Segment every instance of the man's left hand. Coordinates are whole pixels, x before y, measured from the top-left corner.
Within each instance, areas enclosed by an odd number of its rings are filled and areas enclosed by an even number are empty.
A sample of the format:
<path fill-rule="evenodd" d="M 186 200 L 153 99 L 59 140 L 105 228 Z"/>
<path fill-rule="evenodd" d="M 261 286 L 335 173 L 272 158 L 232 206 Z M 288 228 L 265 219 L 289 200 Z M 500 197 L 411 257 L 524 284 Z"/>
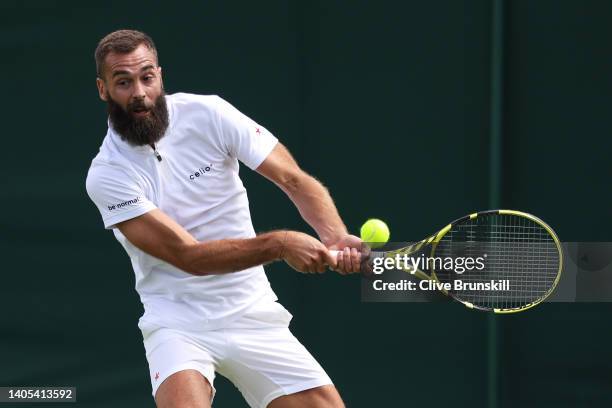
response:
<path fill-rule="evenodd" d="M 361 251 L 362 249 L 362 240 L 356 236 L 352 235 L 346 234 L 332 244 L 328 246 L 328 250 L 335 250 L 339 251 L 337 255 L 337 265 L 334 270 L 343 275 L 360 272 L 362 255 Z"/>

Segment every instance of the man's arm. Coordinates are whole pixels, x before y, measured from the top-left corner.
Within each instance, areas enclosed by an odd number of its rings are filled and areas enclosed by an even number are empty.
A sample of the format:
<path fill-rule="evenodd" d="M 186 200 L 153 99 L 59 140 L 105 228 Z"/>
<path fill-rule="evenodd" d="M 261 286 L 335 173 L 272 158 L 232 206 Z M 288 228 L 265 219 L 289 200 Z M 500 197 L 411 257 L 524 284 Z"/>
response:
<path fill-rule="evenodd" d="M 347 229 L 340 217 L 338 212 L 328 191 L 320 182 L 302 170 L 285 147 L 279 142 L 274 149 L 256 170 L 265 177 L 272 181 L 284 191 L 296 206 L 304 220 L 316 231 L 322 242 L 327 248 L 341 251 L 338 256 L 337 269 L 341 272 L 359 272 L 361 256 L 359 251 L 362 242 L 359 238 L 348 234 Z"/>
<path fill-rule="evenodd" d="M 274 231 L 248 239 L 228 239 L 199 242 L 181 226 L 160 210 L 156 209 L 137 217 L 120 223 L 116 226 L 133 245 L 153 256 L 163 260 L 186 272 L 195 275 L 224 274 L 283 259 L 295 269 L 302 272 L 324 272 L 326 265 L 335 266 L 335 261 L 324 246 L 317 240 L 305 234 L 293 231 Z"/>

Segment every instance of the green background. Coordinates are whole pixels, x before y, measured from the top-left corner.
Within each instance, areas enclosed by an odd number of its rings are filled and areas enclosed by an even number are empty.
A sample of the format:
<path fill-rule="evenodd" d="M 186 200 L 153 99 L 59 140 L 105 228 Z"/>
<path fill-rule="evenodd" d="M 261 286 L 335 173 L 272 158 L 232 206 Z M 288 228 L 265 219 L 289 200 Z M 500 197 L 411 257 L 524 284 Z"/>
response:
<path fill-rule="evenodd" d="M 156 2 L 99 2 L 3 2 L 0 6 L 2 115 L 0 247 L 3 255 L 0 288 L 0 386 L 77 386 L 79 407 L 153 407 L 142 338 L 136 325 L 141 311 L 128 258 L 103 225 L 84 188 L 85 173 L 106 132 L 105 107 L 96 94 L 93 52 L 100 37 L 117 28 L 137 28 L 149 33 L 157 44 L 167 92 L 217 93 L 275 133 L 305 168 L 328 186 L 347 225 L 354 232 L 368 216 L 387 219 L 395 241 L 418 240 L 463 214 L 498 206 L 536 213 L 554 227 L 563 241 L 610 241 L 611 209 L 612 54 L 610 50 L 612 3 L 604 1 L 519 0 L 507 1 L 273 1 Z M 268 275 L 282 303 L 294 314 L 292 329 L 331 375 L 349 407 L 427 406 L 512 407 L 603 407 L 612 404 L 611 304 L 544 304 L 524 314 L 496 317 L 470 311 L 454 303 L 361 303 L 358 277 L 299 275 L 280 262 L 268 268 Z M 309 231 L 290 202 L 276 187 L 243 166 L 256 230 L 290 228 Z M 218 377 L 215 407 L 246 407 L 234 385 Z"/>

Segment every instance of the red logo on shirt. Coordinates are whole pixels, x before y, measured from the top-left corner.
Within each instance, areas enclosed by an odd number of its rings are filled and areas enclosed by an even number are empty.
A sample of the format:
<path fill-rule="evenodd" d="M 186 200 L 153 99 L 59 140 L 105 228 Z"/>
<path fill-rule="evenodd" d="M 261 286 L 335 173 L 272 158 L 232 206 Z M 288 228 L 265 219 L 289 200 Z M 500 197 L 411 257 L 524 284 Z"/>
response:
<path fill-rule="evenodd" d="M 261 129 L 257 127 L 256 129 L 256 133 L 259 134 L 261 133 L 260 130 Z"/>
<path fill-rule="evenodd" d="M 156 372 L 155 377 L 156 382 L 159 378 L 159 372 Z"/>

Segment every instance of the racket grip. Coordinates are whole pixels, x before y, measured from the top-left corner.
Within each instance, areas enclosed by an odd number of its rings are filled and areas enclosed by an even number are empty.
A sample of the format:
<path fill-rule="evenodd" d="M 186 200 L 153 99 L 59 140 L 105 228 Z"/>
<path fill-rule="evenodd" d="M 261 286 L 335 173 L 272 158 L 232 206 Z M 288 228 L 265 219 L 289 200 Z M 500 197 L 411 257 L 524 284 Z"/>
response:
<path fill-rule="evenodd" d="M 374 257 L 378 257 L 383 255 L 383 252 L 377 252 L 371 251 L 373 252 L 368 251 L 367 254 L 369 254 L 368 258 Z M 338 255 L 341 251 L 337 250 L 336 250 L 329 250 L 331 256 L 335 258 L 336 260 Z"/>
<path fill-rule="evenodd" d="M 336 260 L 338 255 L 341 252 L 337 250 L 331 250 L 329 251 L 331 256 Z"/>
<path fill-rule="evenodd" d="M 362 257 L 362 263 L 360 272 L 363 277 L 367 279 L 373 279 L 373 276 L 371 272 L 367 266 L 367 263 L 369 258 L 372 253 L 368 252 L 367 256 L 366 254 L 362 252 L 362 255 L 364 255 L 368 258 L 363 259 Z M 331 256 L 337 261 L 337 257 L 338 255 L 341 251 L 337 250 L 329 250 Z M 377 256 L 380 256 L 380 253 L 377 253 Z"/>

